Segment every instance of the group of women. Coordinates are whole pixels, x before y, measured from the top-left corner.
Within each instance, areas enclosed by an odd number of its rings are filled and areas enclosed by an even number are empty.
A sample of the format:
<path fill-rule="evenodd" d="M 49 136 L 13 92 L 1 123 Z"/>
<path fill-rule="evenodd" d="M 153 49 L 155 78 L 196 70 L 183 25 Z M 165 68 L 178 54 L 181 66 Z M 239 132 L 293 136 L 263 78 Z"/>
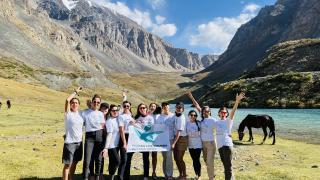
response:
<path fill-rule="evenodd" d="M 207 171 L 209 179 L 214 179 L 215 175 L 214 170 L 214 158 L 217 146 L 225 172 L 225 179 L 233 179 L 232 166 L 232 145 L 231 131 L 234 115 L 239 103 L 245 97 L 244 93 L 237 94 L 233 108 L 229 115 L 227 107 L 220 108 L 218 112 L 218 119 L 212 118 L 209 106 L 200 107 L 190 92 L 188 95 L 198 111 L 192 110 L 188 112 L 188 118 L 184 114 L 184 104 L 180 102 L 176 104 L 174 113 L 170 112 L 169 104 L 165 102 L 160 106 L 153 102 L 148 106 L 143 103 L 139 104 L 134 117 L 131 111 L 131 104 L 124 95 L 124 99 L 120 107 L 113 104 L 101 103 L 101 97 L 98 95 L 94 95 L 86 110 L 79 111 L 80 100 L 76 97 L 82 88 L 80 87 L 67 98 L 65 105 L 65 137 L 62 160 L 64 164 L 63 173 L 63 179 L 70 179 L 74 173 L 78 162 L 82 160 L 82 129 L 85 125 L 85 135 L 83 169 L 83 179 L 95 178 L 96 179 L 103 179 L 103 169 L 104 159 L 109 158 L 108 168 L 110 179 L 114 179 L 117 171 L 118 179 L 130 180 L 131 161 L 134 153 L 130 152 L 126 152 L 129 134 L 128 127 L 137 123 L 143 126 L 151 126 L 155 124 L 163 124 L 168 127 L 171 146 L 169 151 L 161 152 L 163 158 L 162 167 L 164 176 L 168 179 L 173 179 L 173 157 L 179 172 L 179 179 L 184 180 L 187 176 L 184 155 L 188 148 L 193 162 L 196 179 L 201 179 L 201 169 L 200 156 L 203 151 L 203 157 L 207 167 Z M 142 152 L 143 166 L 143 180 L 149 179 L 150 160 L 149 160 L 150 152 Z M 152 179 L 156 179 L 157 152 L 151 152 L 152 156 Z M 199 119 L 197 111 L 201 114 Z M 214 134 L 214 128 L 216 133 L 216 138 Z"/>

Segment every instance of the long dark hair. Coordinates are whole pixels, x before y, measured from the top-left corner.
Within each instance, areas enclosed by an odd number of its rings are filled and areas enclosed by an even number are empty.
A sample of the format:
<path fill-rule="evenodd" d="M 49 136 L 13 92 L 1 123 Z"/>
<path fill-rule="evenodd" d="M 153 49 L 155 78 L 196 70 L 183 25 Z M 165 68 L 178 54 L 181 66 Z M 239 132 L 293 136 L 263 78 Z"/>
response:
<path fill-rule="evenodd" d="M 143 104 L 146 108 L 146 112 L 148 110 L 148 106 L 146 104 L 142 103 L 140 103 L 137 108 L 137 112 L 135 116 L 135 119 L 138 119 L 142 114 L 140 112 L 140 108 Z"/>
<path fill-rule="evenodd" d="M 197 117 L 198 115 L 196 111 L 194 110 L 190 110 L 188 114 L 189 117 L 191 113 L 195 113 L 196 115 L 195 123 L 196 123 L 198 130 L 199 131 L 200 131 L 200 127 L 198 123 Z"/>
<path fill-rule="evenodd" d="M 157 105 L 157 106 L 154 112 L 153 111 L 153 115 L 156 115 L 161 114 L 162 110 L 162 108 L 161 107 Z"/>
<path fill-rule="evenodd" d="M 111 117 L 111 112 L 114 107 L 117 107 L 118 109 L 118 106 L 114 104 L 111 104 L 109 108 L 109 110 L 107 114 L 107 118 Z"/>

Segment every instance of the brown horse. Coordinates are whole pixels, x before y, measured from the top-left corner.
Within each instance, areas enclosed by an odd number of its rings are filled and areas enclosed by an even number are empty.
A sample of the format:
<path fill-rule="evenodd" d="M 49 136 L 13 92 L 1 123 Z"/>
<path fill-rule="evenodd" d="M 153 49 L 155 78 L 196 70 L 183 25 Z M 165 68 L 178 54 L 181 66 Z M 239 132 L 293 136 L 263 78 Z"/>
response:
<path fill-rule="evenodd" d="M 273 137 L 273 141 L 272 145 L 276 144 L 275 143 L 275 128 L 274 121 L 272 117 L 268 115 L 254 115 L 248 114 L 245 119 L 240 123 L 238 131 L 239 139 L 241 142 L 243 139 L 244 135 L 244 131 L 245 127 L 247 127 L 249 131 L 249 138 L 248 142 L 250 142 L 250 140 L 253 144 L 252 128 L 262 128 L 264 133 L 264 138 L 261 144 L 263 144 L 265 141 L 268 134 L 267 131 L 267 127 L 268 127 L 270 131 L 269 134 L 269 139 L 272 135 Z"/>

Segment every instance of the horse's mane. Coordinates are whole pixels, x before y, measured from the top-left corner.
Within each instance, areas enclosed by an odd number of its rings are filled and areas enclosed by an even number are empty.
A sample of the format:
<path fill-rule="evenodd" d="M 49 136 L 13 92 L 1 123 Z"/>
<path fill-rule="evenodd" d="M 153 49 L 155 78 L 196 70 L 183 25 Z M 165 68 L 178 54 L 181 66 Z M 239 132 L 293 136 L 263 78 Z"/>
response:
<path fill-rule="evenodd" d="M 243 132 L 245 128 L 246 124 L 246 123 L 248 116 L 252 116 L 253 115 L 249 114 L 244 118 L 246 119 L 243 119 L 239 125 L 239 127 L 238 131 Z"/>

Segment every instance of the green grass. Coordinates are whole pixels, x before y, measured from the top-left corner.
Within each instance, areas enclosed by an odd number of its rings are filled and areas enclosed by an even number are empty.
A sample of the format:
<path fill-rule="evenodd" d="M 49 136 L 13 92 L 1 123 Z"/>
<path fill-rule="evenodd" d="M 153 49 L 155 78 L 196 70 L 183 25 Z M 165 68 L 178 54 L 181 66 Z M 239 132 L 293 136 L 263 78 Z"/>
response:
<path fill-rule="evenodd" d="M 63 119 L 63 103 L 68 94 L 51 90 L 45 87 L 24 84 L 9 80 L 4 79 L 0 79 L 0 96 L 2 101 L 9 96 L 12 100 L 13 106 L 11 110 L 6 110 L 3 106 L 0 112 L 0 179 L 60 179 L 62 168 L 61 159 L 63 143 L 63 138 L 62 138 L 64 126 Z M 237 179 L 317 179 L 320 175 L 319 168 L 311 168 L 312 165 L 320 165 L 320 156 L 319 145 L 310 144 L 278 138 L 275 146 L 270 145 L 271 141 L 268 139 L 265 145 L 258 145 L 262 137 L 258 135 L 255 135 L 256 144 L 251 144 L 244 142 L 235 142 L 237 143 L 234 161 L 234 171 Z M 138 170 L 131 169 L 133 175 L 142 175 L 142 154 L 136 153 L 132 162 L 132 166 L 136 166 Z M 215 160 L 215 167 L 218 180 L 223 179 L 223 169 L 218 155 Z M 190 177 L 194 176 L 191 159 L 187 152 L 185 158 L 187 166 L 187 172 Z M 157 171 L 159 176 L 163 176 L 161 168 L 161 157 L 158 153 L 158 164 Z M 203 179 L 207 179 L 206 170 L 202 159 L 202 165 Z M 78 166 L 76 173 L 81 175 L 82 167 L 82 161 Z M 175 165 L 174 175 L 177 177 L 178 173 Z M 88 96 L 81 96 L 82 103 Z M 122 97 L 113 98 L 116 101 L 120 101 Z M 258 159 L 260 165 L 255 165 Z M 105 174 L 107 174 L 107 168 L 105 168 Z M 81 107 L 84 108 L 84 102 Z M 107 165 L 107 159 L 104 165 Z M 237 137 L 235 133 L 233 137 Z"/>

